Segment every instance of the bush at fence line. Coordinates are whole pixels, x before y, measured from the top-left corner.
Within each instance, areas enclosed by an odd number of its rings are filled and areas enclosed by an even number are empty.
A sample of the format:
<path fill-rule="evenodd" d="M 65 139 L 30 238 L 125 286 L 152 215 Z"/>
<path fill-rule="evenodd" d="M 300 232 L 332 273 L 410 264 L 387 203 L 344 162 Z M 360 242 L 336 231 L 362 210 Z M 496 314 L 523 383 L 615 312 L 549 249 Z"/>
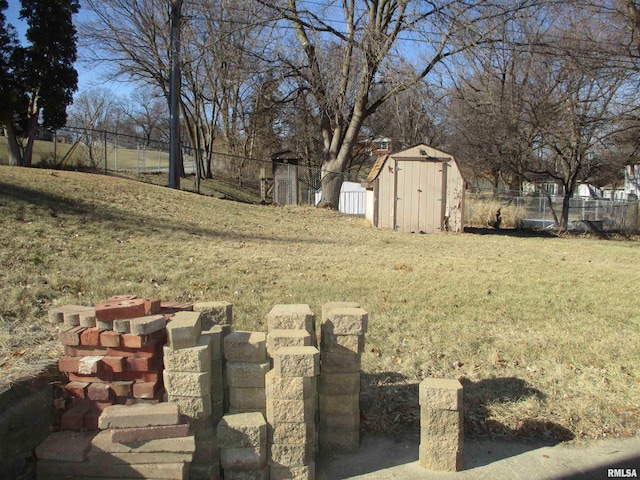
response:
<path fill-rule="evenodd" d="M 526 218 L 526 212 L 524 208 L 513 205 L 505 205 L 494 199 L 479 199 L 469 198 L 466 206 L 467 218 L 465 222 L 466 226 L 484 228 L 492 228 L 496 220 L 496 213 L 500 208 L 501 218 L 500 228 L 516 228 L 519 220 Z"/>

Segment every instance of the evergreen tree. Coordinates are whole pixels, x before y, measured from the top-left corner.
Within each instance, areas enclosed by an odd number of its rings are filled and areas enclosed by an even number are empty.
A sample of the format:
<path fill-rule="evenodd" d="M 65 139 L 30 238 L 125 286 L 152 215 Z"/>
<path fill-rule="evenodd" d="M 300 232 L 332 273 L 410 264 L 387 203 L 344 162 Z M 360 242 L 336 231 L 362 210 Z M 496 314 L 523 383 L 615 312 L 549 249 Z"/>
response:
<path fill-rule="evenodd" d="M 10 165 L 31 166 L 33 147 L 39 123 L 45 128 L 56 129 L 66 124 L 66 108 L 72 101 L 77 85 L 78 75 L 72 64 L 76 61 L 76 31 L 71 18 L 79 9 L 78 0 L 21 0 L 22 6 L 20 18 L 26 21 L 28 28 L 26 34 L 27 46 L 17 44 L 12 27 L 5 25 L 5 17 L 1 12 L 7 8 L 7 0 L 0 0 L 0 76 L 2 92 L 0 110 L 0 121 L 5 127 L 8 139 Z"/>

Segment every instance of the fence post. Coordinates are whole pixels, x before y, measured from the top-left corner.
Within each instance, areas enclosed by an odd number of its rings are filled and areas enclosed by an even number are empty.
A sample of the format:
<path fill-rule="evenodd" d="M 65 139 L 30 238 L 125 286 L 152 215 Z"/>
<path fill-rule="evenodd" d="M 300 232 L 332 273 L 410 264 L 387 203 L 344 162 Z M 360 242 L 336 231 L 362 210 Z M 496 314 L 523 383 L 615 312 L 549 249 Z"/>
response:
<path fill-rule="evenodd" d="M 108 131 L 104 130 L 104 171 L 105 175 L 108 174 L 107 161 L 108 159 L 107 154 L 108 156 L 107 145 L 107 132 Z"/>

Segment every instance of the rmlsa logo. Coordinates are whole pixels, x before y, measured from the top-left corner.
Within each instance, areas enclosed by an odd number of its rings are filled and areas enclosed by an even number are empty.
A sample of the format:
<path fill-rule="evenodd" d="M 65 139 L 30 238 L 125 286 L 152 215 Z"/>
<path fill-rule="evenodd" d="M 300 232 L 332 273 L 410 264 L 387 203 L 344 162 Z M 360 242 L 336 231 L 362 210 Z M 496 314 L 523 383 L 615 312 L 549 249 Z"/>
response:
<path fill-rule="evenodd" d="M 634 467 L 634 469 L 608 469 L 608 478 L 638 478 L 637 471 Z"/>

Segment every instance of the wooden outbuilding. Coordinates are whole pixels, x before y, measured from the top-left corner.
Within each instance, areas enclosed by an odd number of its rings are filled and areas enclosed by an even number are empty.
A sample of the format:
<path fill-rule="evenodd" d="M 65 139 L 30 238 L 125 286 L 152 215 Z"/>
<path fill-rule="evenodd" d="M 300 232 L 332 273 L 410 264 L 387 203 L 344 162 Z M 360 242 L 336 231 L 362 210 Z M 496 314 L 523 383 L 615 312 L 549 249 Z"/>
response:
<path fill-rule="evenodd" d="M 465 194 L 466 183 L 455 159 L 452 155 L 424 144 L 418 145 L 380 157 L 373 166 L 365 185 L 367 189 L 366 217 L 377 227 L 394 229 L 403 232 L 426 233 L 436 233 L 444 231 L 462 231 L 463 227 Z"/>
<path fill-rule="evenodd" d="M 298 170 L 299 158 L 293 151 L 287 150 L 286 151 L 278 152 L 271 155 L 273 178 L 273 203 L 279 205 L 298 204 Z"/>

